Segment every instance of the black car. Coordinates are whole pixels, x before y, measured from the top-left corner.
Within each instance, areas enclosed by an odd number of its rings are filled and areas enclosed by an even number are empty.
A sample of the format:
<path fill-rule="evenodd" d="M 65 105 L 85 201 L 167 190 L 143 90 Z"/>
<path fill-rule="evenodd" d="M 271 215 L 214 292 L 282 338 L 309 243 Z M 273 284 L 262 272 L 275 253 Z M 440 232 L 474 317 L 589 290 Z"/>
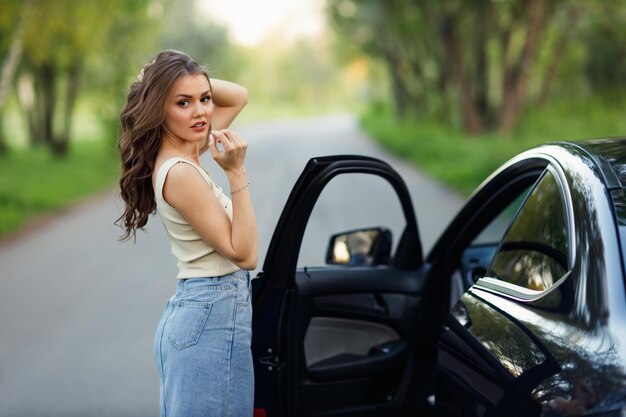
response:
<path fill-rule="evenodd" d="M 359 156 L 331 156 L 311 159 L 292 190 L 272 239 L 259 279 L 254 280 L 253 354 L 256 378 L 255 416 L 565 416 L 582 415 L 623 416 L 626 411 L 626 300 L 624 267 L 626 235 L 626 139 L 609 139 L 575 143 L 552 143 L 521 153 L 490 176 L 473 194 L 424 258 L 409 192 L 400 176 L 383 161 Z M 407 223 L 395 245 L 388 229 L 371 227 L 334 234 L 327 249 L 326 266 L 297 269 L 298 254 L 307 222 L 322 189 L 336 176 L 354 173 L 381 177 L 395 190 Z"/>

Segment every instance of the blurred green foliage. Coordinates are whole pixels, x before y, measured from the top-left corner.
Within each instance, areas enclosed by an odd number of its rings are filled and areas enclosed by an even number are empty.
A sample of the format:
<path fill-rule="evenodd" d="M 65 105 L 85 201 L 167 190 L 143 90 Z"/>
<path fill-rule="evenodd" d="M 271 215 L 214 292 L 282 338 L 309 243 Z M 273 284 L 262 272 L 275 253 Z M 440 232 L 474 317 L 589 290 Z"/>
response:
<path fill-rule="evenodd" d="M 626 89 L 626 0 L 326 0 L 331 27 L 316 38 L 283 39 L 279 33 L 252 47 L 231 44 L 229 29 L 195 7 L 198 0 L 2 0 L 0 19 L 0 219 L 15 218 L 17 212 L 34 213 L 54 207 L 52 195 L 70 199 L 59 182 L 29 193 L 19 190 L 18 181 L 34 165 L 46 166 L 53 171 L 69 170 L 65 181 L 78 181 L 81 176 L 68 173 L 83 168 L 71 161 L 83 146 L 93 146 L 93 164 L 114 163 L 115 153 L 103 151 L 114 147 L 118 131 L 118 118 L 128 87 L 144 65 L 161 49 L 181 49 L 208 67 L 211 76 L 233 80 L 249 88 L 251 100 L 239 120 L 293 117 L 306 114 L 369 109 L 363 124 L 382 141 L 466 193 L 486 174 L 520 149 L 551 140 L 624 134 L 625 126 L 620 115 Z M 111 185 L 118 173 L 107 168 L 101 172 Z M 478 129 L 467 129 L 471 116 L 478 120 Z M 57 166 L 49 152 L 66 157 Z M 512 123 L 502 127 L 506 113 Z M 75 188 L 89 194 L 89 186 Z M 105 153 L 96 158 L 97 148 Z"/>
<path fill-rule="evenodd" d="M 77 102 L 86 97 L 90 100 L 100 100 L 102 104 L 97 113 L 106 126 L 110 126 L 119 106 L 133 59 L 155 33 L 152 27 L 148 0 L 4 0 L 2 14 L 10 18 L 0 20 L 0 32 L 5 40 L 0 45 L 0 56 L 7 57 L 3 63 L 3 86 L 12 90 L 12 95 L 0 94 L 4 98 L 0 104 L 0 120 L 4 119 L 7 99 L 12 98 L 24 121 L 32 144 L 45 146 L 58 155 L 64 155 L 69 149 L 73 122 Z M 18 51 L 18 65 L 14 71 L 5 72 L 11 51 Z M 6 144 L 10 140 L 10 133 L 1 129 L 0 142 Z"/>
<path fill-rule="evenodd" d="M 581 0 L 328 0 L 328 13 L 340 40 L 338 48 L 347 61 L 362 55 L 386 68 L 388 93 L 381 98 L 391 106 L 398 117 L 420 118 L 460 127 L 469 135 L 490 131 L 511 134 L 523 119 L 526 109 L 548 105 L 552 99 L 565 100 L 608 94 L 615 96 L 626 92 L 626 38 L 622 29 L 626 23 L 626 0 Z"/>
<path fill-rule="evenodd" d="M 328 14 L 338 37 L 336 49 L 346 62 L 365 58 L 371 67 L 383 68 L 384 72 L 371 79 L 370 85 L 388 84 L 386 89 L 378 89 L 362 119 L 364 128 L 381 143 L 463 194 L 468 194 L 497 167 L 520 151 L 544 142 L 625 135 L 626 125 L 623 110 L 626 105 L 626 35 L 622 28 L 626 25 L 626 1 L 573 0 L 328 0 Z"/>
<path fill-rule="evenodd" d="M 145 64 L 162 49 L 182 50 L 207 67 L 211 76 L 237 81 L 249 88 L 251 99 L 241 118 L 245 120 L 287 117 L 345 109 L 352 101 L 353 75 L 341 71 L 331 48 L 333 36 L 329 33 L 319 39 L 293 41 L 269 37 L 255 48 L 231 44 L 228 27 L 215 22 L 208 13 L 200 13 L 195 0 L 2 0 L 0 15 L 0 176 L 0 234 L 13 229 L 30 217 L 39 213 L 55 210 L 83 195 L 98 191 L 105 182 L 112 185 L 116 178 L 115 153 L 104 150 L 114 148 L 118 133 L 118 118 L 125 101 L 127 88 Z M 91 165 L 100 174 L 89 183 Z M 34 181 L 39 176 L 46 177 L 45 181 Z"/>
<path fill-rule="evenodd" d="M 244 84 L 250 91 L 250 102 L 241 116 L 242 120 L 275 118 L 286 118 L 311 114 L 321 114 L 336 112 L 354 111 L 358 98 L 357 87 L 365 78 L 353 77 L 350 69 L 342 69 L 333 53 L 331 46 L 333 37 L 324 37 L 314 41 L 302 39 L 291 43 L 269 38 L 255 48 L 245 47 L 238 47 L 235 51 L 238 61 L 237 80 Z"/>
<path fill-rule="evenodd" d="M 566 100 L 553 103 L 545 108 L 532 109 L 526 112 L 514 133 L 507 135 L 495 133 L 486 133 L 469 137 L 460 128 L 417 118 L 407 118 L 400 122 L 386 106 L 373 106 L 361 116 L 361 123 L 368 133 L 391 151 L 412 162 L 430 175 L 464 195 L 468 195 L 489 175 L 503 163 L 520 152 L 540 144 L 558 141 L 573 141 L 623 135 L 626 130 L 626 119 L 623 115 L 623 110 L 626 106 L 626 98 L 609 99 L 599 96 L 589 100 Z"/>

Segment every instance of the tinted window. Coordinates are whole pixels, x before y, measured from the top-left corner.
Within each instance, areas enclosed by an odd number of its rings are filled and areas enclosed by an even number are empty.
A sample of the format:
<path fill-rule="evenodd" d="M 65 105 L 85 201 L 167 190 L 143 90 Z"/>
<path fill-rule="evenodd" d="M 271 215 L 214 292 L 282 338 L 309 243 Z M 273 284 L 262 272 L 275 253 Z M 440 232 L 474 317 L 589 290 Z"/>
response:
<path fill-rule="evenodd" d="M 524 200 L 529 192 L 531 187 L 529 186 L 512 202 L 487 225 L 476 237 L 472 242 L 472 246 L 478 245 L 495 244 L 501 241 L 508 227 L 511 223 Z"/>
<path fill-rule="evenodd" d="M 489 276 L 523 287 L 537 291 L 543 291 L 548 289 L 568 271 L 568 234 L 566 214 L 558 182 L 550 171 L 546 171 L 535 188 L 528 197 L 504 238 L 501 246 L 493 261 Z M 557 305 L 559 300 L 554 300 Z"/>

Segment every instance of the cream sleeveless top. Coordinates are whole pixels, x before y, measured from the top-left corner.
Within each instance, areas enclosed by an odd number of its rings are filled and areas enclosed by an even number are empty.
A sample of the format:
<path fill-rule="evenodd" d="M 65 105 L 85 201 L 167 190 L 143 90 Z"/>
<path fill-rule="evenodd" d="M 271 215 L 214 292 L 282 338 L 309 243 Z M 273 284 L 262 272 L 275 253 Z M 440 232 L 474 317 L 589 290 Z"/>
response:
<path fill-rule="evenodd" d="M 196 164 L 184 158 L 177 157 L 166 160 L 159 169 L 156 176 L 155 195 L 157 211 L 170 237 L 172 254 L 176 257 L 179 272 L 176 278 L 180 279 L 223 276 L 239 269 L 236 265 L 216 252 L 213 248 L 206 244 L 177 210 L 168 204 L 163 197 L 163 187 L 169 170 L 177 163 L 187 163 L 195 168 L 211 187 L 213 193 L 224 208 L 232 221 L 232 203 L 219 186 L 214 183 L 206 171 Z M 212 215 L 207 212 L 207 216 Z"/>

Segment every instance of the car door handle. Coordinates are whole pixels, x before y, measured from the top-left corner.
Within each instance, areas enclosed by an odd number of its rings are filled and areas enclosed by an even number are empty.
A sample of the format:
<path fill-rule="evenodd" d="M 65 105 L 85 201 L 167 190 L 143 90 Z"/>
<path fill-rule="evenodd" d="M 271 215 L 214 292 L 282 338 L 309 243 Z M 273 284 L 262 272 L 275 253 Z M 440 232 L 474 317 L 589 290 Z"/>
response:
<path fill-rule="evenodd" d="M 341 354 L 321 361 L 309 366 L 308 371 L 312 380 L 317 381 L 324 381 L 345 379 L 382 373 L 400 361 L 405 355 L 407 351 L 408 345 L 406 341 L 401 340 L 399 341 L 390 342 L 371 348 L 368 355 L 346 354 Z"/>

